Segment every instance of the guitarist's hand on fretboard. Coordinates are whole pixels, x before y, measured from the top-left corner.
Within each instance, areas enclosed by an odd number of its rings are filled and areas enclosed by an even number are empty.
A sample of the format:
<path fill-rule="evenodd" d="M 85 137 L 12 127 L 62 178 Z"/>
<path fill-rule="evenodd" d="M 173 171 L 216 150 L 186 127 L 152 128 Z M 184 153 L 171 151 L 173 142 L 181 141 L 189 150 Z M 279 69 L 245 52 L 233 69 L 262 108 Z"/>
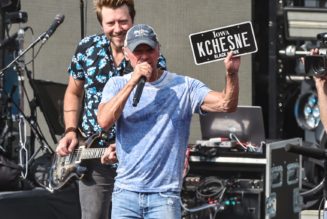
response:
<path fill-rule="evenodd" d="M 76 147 L 78 144 L 78 138 L 76 132 L 69 132 L 65 134 L 65 136 L 61 139 L 60 139 L 59 143 L 56 149 L 56 153 L 61 156 L 66 156 L 72 152 L 73 152 Z"/>
<path fill-rule="evenodd" d="M 86 170 L 82 163 L 84 160 L 97 159 L 101 157 L 102 163 L 111 164 L 115 164 L 117 161 L 115 149 L 115 144 L 108 145 L 108 148 L 102 147 L 98 147 L 98 141 L 101 139 L 102 135 L 101 133 L 96 133 L 92 135 L 86 139 L 80 139 L 83 137 L 79 131 L 77 134 L 73 132 L 71 133 L 69 132 L 61 139 L 58 145 L 56 150 L 57 154 L 54 154 L 53 159 L 49 173 L 49 184 L 52 190 L 56 190 L 61 188 L 71 179 L 75 178 L 80 179 L 83 177 Z"/>
<path fill-rule="evenodd" d="M 106 149 L 102 157 L 101 158 L 101 163 L 104 164 L 113 164 L 117 162 L 116 151 L 116 145 L 114 144 L 110 144 Z"/>

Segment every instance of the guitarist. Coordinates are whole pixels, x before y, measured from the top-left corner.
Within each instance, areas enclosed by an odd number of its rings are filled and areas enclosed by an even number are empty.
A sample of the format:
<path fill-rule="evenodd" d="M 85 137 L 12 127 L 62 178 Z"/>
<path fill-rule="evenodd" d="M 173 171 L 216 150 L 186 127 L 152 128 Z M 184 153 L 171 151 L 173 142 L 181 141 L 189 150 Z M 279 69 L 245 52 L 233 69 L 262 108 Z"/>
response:
<path fill-rule="evenodd" d="M 80 41 L 72 60 L 68 70 L 69 76 L 68 84 L 64 99 L 64 117 L 66 130 L 63 137 L 59 142 L 56 151 L 58 155 L 65 156 L 72 152 L 78 146 L 77 129 L 82 107 L 83 97 L 84 99 L 84 107 L 81 128 L 87 138 L 96 133 L 102 133 L 103 131 L 97 123 L 97 109 L 102 96 L 102 90 L 107 81 L 113 76 L 122 75 L 126 72 L 131 72 L 127 69 L 128 63 L 124 57 L 122 49 L 127 30 L 132 27 L 135 15 L 134 0 L 95 0 L 94 5 L 97 17 L 103 31 L 103 33 L 86 37 Z M 82 219 L 105 219 L 110 218 L 111 200 L 111 196 L 115 174 L 115 170 L 108 165 L 102 165 L 99 158 L 96 160 L 91 160 L 86 162 L 87 171 L 84 177 L 79 182 L 79 193 L 82 215 Z M 108 141 L 115 138 L 115 130 L 112 126 L 106 133 L 100 141 L 97 147 L 106 147 Z M 158 61 L 158 67 L 165 68 L 165 60 L 161 57 Z"/>

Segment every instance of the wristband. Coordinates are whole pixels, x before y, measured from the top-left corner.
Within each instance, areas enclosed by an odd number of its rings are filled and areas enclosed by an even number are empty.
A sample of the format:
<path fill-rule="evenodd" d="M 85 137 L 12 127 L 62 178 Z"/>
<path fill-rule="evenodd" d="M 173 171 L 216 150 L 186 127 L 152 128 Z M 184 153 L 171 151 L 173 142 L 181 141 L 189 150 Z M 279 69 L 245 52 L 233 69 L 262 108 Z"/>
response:
<path fill-rule="evenodd" d="M 75 132 L 76 134 L 78 129 L 74 127 L 69 127 L 65 130 L 64 135 L 65 135 L 70 132 Z"/>

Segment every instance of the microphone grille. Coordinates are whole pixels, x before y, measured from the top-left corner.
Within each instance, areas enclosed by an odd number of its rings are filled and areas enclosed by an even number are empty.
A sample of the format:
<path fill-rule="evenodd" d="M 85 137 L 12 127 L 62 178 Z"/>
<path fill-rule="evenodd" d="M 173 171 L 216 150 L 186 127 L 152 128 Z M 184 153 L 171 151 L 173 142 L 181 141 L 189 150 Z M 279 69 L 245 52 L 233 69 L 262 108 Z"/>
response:
<path fill-rule="evenodd" d="M 55 18 L 56 21 L 60 24 L 64 21 L 65 15 L 61 14 L 57 14 Z"/>

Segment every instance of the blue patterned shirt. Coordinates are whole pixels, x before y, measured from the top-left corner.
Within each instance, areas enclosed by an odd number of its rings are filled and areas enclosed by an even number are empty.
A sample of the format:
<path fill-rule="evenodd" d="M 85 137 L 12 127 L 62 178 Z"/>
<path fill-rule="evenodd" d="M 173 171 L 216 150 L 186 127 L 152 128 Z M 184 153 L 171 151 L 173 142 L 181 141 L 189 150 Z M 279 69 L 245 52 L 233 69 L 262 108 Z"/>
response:
<path fill-rule="evenodd" d="M 109 79 L 109 78 L 131 72 L 132 68 L 125 59 L 116 67 L 114 62 L 114 58 L 111 51 L 110 42 L 104 34 L 88 36 L 81 40 L 72 59 L 68 72 L 75 80 L 85 80 L 84 87 L 85 94 L 83 115 L 82 122 L 82 129 L 85 134 L 88 137 L 95 133 L 99 133 L 103 131 L 97 123 L 97 116 L 98 106 L 101 100 L 103 87 Z M 158 68 L 166 69 L 166 59 L 161 55 L 158 61 Z M 113 139 L 115 136 L 115 129 L 113 126 L 108 133 L 109 139 Z"/>

